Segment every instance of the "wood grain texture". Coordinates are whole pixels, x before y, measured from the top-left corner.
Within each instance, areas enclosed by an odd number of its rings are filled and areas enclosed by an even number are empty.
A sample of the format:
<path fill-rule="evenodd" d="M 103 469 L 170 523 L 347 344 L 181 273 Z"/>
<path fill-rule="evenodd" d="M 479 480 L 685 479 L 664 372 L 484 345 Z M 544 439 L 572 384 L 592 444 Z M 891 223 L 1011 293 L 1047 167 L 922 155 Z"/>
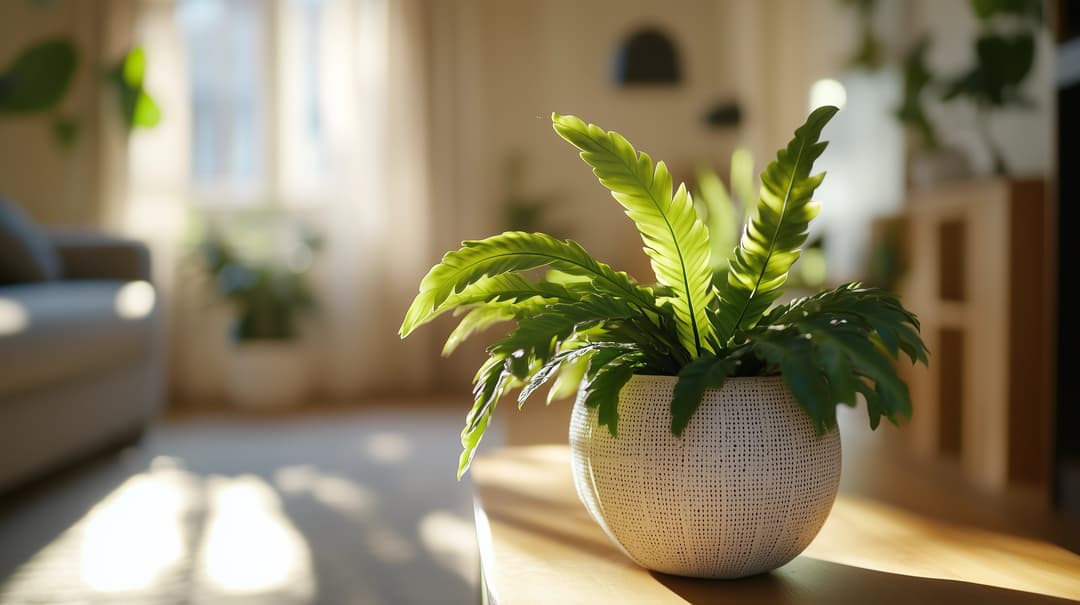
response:
<path fill-rule="evenodd" d="M 1080 600 L 1080 556 L 1044 540 L 943 520 L 890 502 L 868 496 L 858 489 L 843 490 L 825 527 L 802 556 L 773 572 L 739 580 L 698 580 L 650 572 L 635 565 L 609 541 L 578 500 L 573 488 L 567 448 L 560 446 L 511 447 L 479 458 L 472 470 L 476 487 L 477 528 L 489 602 L 500 604 L 547 603 L 921 603 L 1062 603 Z M 908 493 L 924 479 L 914 477 L 917 467 L 909 467 L 910 477 L 890 475 L 890 487 Z M 958 489 L 952 501 L 943 505 L 963 516 L 966 506 L 980 506 Z M 852 463 L 865 466 L 852 474 L 859 478 L 876 459 L 859 454 Z M 919 486 L 913 497 L 932 498 L 936 495 Z M 870 471 L 896 470 L 879 467 Z"/>

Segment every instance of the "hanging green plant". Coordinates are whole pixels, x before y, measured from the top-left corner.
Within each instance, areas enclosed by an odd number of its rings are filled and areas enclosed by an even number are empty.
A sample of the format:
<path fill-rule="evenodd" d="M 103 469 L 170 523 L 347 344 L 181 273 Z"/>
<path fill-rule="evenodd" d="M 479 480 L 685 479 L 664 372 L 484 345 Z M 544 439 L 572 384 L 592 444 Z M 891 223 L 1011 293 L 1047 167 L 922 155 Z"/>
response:
<path fill-rule="evenodd" d="M 20 53 L 9 67 L 0 74 L 0 113 L 18 114 L 41 112 L 53 109 L 65 95 L 73 77 L 78 60 L 78 51 L 68 40 L 57 39 L 34 44 Z"/>
<path fill-rule="evenodd" d="M 157 103 L 146 91 L 144 85 L 146 65 L 145 53 L 141 47 L 136 46 L 129 51 L 117 65 L 108 72 L 107 78 L 114 86 L 119 102 L 119 108 L 122 121 L 129 129 L 142 128 L 152 128 L 161 121 L 161 112 Z"/>

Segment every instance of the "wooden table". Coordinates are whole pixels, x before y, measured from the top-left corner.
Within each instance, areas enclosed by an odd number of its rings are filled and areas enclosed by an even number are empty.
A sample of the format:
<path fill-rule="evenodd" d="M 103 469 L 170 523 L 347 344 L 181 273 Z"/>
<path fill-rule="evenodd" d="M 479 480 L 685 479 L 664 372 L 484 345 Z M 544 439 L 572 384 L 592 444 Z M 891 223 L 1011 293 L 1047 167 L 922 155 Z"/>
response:
<path fill-rule="evenodd" d="M 948 605 L 975 603 L 1065 603 L 1080 600 L 1080 556 L 1047 541 L 935 518 L 843 489 L 823 530 L 803 555 L 772 573 L 739 580 L 698 580 L 650 572 L 635 565 L 611 544 L 580 503 L 573 489 L 566 446 L 509 447 L 478 458 L 472 471 L 476 489 L 476 519 L 486 597 L 492 604 L 647 603 L 828 603 Z"/>

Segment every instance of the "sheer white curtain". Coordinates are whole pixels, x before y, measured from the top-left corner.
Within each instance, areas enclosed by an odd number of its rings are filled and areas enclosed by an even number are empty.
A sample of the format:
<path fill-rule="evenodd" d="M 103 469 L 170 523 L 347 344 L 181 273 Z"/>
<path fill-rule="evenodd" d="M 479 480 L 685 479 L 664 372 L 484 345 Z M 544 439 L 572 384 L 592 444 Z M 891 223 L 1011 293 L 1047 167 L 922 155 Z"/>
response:
<path fill-rule="evenodd" d="M 308 327 L 305 338 L 318 398 L 355 398 L 374 393 L 422 391 L 430 387 L 433 349 L 423 337 L 402 343 L 395 330 L 432 253 L 429 203 L 427 58 L 423 0 L 140 0 L 137 36 L 148 55 L 147 87 L 162 106 L 164 119 L 158 129 L 133 135 L 129 157 L 129 193 L 123 220 L 127 230 L 152 242 L 159 279 L 169 306 L 173 384 L 178 397 L 216 400 L 222 396 L 224 357 L 228 355 L 227 312 L 190 278 L 193 267 L 183 260 L 185 223 L 193 210 L 227 212 L 230 207 L 273 206 L 320 229 L 326 242 L 311 276 L 322 308 Z M 200 66 L 199 41 L 187 19 L 225 18 L 233 10 L 226 33 L 216 34 L 213 20 L 197 25 L 215 36 L 244 36 L 235 43 L 254 53 L 224 56 L 208 53 L 214 63 Z M 241 61 L 230 69 L 245 71 L 255 94 L 248 104 L 235 90 L 220 95 L 230 106 L 206 109 L 213 81 L 236 87 L 236 78 L 214 76 L 219 62 Z M 216 153 L 224 168 L 204 157 Z M 208 128 L 206 111 L 215 112 Z M 235 173 L 246 178 L 217 178 Z"/>
<path fill-rule="evenodd" d="M 324 320 L 327 384 L 332 393 L 419 390 L 427 386 L 431 370 L 430 347 L 423 339 L 402 343 L 395 333 L 430 256 L 430 202 L 426 129 L 427 106 L 426 59 L 422 3 L 411 0 L 330 0 L 326 6 L 321 85 L 327 107 L 328 161 L 335 199 L 330 201 L 329 246 L 323 280 L 327 311 Z"/>

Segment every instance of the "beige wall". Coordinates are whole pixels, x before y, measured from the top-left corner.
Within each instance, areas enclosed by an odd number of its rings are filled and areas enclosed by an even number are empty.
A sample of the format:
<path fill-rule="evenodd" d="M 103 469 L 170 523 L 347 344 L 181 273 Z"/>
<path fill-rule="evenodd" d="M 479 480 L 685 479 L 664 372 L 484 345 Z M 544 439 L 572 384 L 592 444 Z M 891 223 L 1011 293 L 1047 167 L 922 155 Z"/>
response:
<path fill-rule="evenodd" d="M 656 159 L 665 159 L 677 177 L 687 178 L 694 163 L 708 161 L 723 164 L 736 143 L 750 145 L 759 165 L 767 162 L 806 115 L 809 88 L 815 80 L 828 77 L 843 79 L 848 72 L 847 61 L 856 44 L 856 13 L 832 0 L 678 0 L 662 3 L 639 0 L 548 0 L 541 2 L 490 0 L 432 2 L 433 56 L 436 190 L 446 192 L 448 209 L 440 249 L 449 248 L 465 237 L 481 237 L 502 229 L 500 162 L 509 152 L 524 150 L 531 166 L 528 187 L 530 194 L 558 194 L 563 202 L 553 223 L 572 227 L 570 235 L 581 240 L 596 256 L 622 266 L 642 262 L 634 231 L 573 151 L 550 131 L 550 111 L 568 112 L 622 133 Z M 931 62 L 944 73 L 953 73 L 969 64 L 975 24 L 967 0 L 886 0 L 879 3 L 875 24 L 889 57 L 897 63 L 909 41 L 926 29 L 936 37 Z M 611 83 L 611 59 L 620 39 L 637 25 L 652 23 L 670 31 L 680 48 L 686 79 L 678 88 L 625 90 Z M 997 139 L 1008 142 L 1007 158 L 1018 174 L 1046 174 L 1051 133 L 1050 56 L 1045 39 L 1029 87 L 1039 107 L 1031 112 L 1012 111 L 993 119 Z M 980 172 L 990 167 L 974 133 L 971 110 L 956 102 L 946 110 L 935 106 L 944 138 L 968 152 Z M 746 117 L 741 128 L 717 131 L 706 128 L 700 118 L 716 100 L 739 99 Z M 891 113 L 891 100 L 880 111 Z"/>
<path fill-rule="evenodd" d="M 79 224 L 102 225 L 110 223 L 110 211 L 117 201 L 117 188 L 122 180 L 124 137 L 116 132 L 115 100 L 111 99 L 101 77 L 104 66 L 120 56 L 130 39 L 130 12 L 124 10 L 128 2 L 113 0 L 55 0 L 37 7 L 30 1 L 0 1 L 0 64 L 6 69 L 21 51 L 33 43 L 55 38 L 68 38 L 80 51 L 75 76 L 56 113 L 78 120 L 80 129 L 78 139 L 69 148 L 62 145 L 53 137 L 51 114 L 36 113 L 24 116 L 0 115 L 0 195 L 19 203 L 37 220 L 49 224 Z"/>
<path fill-rule="evenodd" d="M 457 13 L 446 8 L 434 24 L 437 46 L 433 67 L 436 75 L 435 116 L 445 151 L 437 154 L 436 167 L 443 163 L 442 178 L 452 180 L 460 206 L 447 245 L 466 237 L 481 237 L 502 229 L 500 163 L 509 153 L 524 152 L 530 164 L 527 187 L 532 194 L 555 194 L 561 202 L 551 222 L 568 228 L 569 235 L 582 241 L 595 255 L 616 264 L 641 262 L 635 231 L 570 146 L 551 132 L 550 112 L 573 113 L 607 128 L 617 130 L 656 159 L 665 159 L 675 174 L 685 178 L 696 163 L 725 159 L 742 134 L 736 130 L 710 130 L 701 119 L 712 104 L 735 96 L 733 57 L 722 3 L 705 0 L 686 0 L 663 4 L 636 0 L 505 2 L 498 0 L 464 0 L 457 3 Z M 619 89 L 612 81 L 612 59 L 620 40 L 637 26 L 653 23 L 670 32 L 679 47 L 685 79 L 677 88 Z"/>

